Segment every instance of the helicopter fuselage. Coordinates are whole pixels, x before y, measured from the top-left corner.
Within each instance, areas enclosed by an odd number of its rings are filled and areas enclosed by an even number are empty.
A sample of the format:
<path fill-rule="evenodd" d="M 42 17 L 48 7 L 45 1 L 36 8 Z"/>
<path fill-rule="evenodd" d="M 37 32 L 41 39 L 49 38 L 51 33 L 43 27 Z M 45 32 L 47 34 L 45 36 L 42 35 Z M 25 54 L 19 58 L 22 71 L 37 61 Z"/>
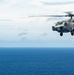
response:
<path fill-rule="evenodd" d="M 74 19 L 72 19 L 65 21 L 57 22 L 55 26 L 52 26 L 52 30 L 55 31 L 59 32 L 61 37 L 62 35 L 63 37 L 63 33 L 67 33 L 70 32 L 72 36 L 73 34 L 74 36 Z"/>

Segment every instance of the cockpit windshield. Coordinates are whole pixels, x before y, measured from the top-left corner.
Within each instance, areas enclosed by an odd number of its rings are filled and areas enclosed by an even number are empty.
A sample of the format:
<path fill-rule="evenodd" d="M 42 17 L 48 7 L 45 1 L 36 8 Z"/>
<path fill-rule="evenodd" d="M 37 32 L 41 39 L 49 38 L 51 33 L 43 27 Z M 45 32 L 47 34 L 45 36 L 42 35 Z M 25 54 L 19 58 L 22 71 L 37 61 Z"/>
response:
<path fill-rule="evenodd" d="M 64 23 L 62 22 L 57 22 L 56 25 L 60 25 Z"/>

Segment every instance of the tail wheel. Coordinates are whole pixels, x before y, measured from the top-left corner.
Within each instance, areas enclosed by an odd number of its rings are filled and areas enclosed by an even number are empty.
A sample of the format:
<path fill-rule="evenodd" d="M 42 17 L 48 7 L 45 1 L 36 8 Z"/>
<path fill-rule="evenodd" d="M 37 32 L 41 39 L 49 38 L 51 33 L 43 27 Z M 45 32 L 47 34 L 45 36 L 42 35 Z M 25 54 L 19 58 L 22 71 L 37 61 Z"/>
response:
<path fill-rule="evenodd" d="M 60 36 L 63 36 L 63 33 L 61 31 Z"/>

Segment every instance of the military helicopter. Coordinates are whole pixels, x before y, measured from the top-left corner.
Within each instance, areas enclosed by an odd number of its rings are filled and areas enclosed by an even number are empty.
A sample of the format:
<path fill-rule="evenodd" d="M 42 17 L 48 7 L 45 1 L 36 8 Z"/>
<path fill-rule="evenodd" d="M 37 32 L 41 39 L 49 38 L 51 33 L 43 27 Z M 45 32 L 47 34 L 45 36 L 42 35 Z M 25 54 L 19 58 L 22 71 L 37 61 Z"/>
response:
<path fill-rule="evenodd" d="M 74 18 L 73 20 L 74 14 L 71 13 L 73 12 L 64 12 L 68 15 L 46 15 L 34 16 L 29 16 L 32 17 L 69 17 L 71 18 L 67 20 L 59 21 L 54 25 L 56 26 L 52 26 L 52 30 L 55 31 L 59 32 L 61 37 L 62 35 L 63 37 L 63 33 L 67 33 L 70 32 L 73 37 L 74 33 Z"/>

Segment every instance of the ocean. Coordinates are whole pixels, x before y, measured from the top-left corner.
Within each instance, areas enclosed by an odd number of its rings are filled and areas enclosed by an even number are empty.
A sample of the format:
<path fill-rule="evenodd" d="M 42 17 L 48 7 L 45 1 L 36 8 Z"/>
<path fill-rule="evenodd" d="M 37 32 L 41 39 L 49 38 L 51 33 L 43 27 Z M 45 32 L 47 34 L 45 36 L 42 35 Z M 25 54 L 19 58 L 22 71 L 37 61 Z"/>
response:
<path fill-rule="evenodd" d="M 74 75 L 74 48 L 0 48 L 0 75 Z"/>

